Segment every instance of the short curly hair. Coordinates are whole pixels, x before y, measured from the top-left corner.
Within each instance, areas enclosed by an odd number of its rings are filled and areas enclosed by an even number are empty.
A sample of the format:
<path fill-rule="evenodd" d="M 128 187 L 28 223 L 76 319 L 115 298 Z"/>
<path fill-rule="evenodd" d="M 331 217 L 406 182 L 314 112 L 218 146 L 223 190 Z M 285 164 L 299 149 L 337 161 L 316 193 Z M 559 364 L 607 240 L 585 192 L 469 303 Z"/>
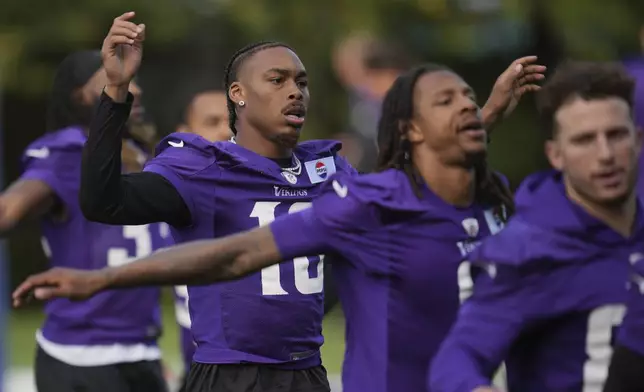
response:
<path fill-rule="evenodd" d="M 542 124 L 550 140 L 557 135 L 557 125 L 555 119 L 555 115 L 559 108 L 574 98 L 580 98 L 584 100 L 590 100 L 610 98 L 619 98 L 627 102 L 632 112 L 635 81 L 619 63 L 570 61 L 559 66 L 545 84 L 537 96 L 537 106 Z"/>

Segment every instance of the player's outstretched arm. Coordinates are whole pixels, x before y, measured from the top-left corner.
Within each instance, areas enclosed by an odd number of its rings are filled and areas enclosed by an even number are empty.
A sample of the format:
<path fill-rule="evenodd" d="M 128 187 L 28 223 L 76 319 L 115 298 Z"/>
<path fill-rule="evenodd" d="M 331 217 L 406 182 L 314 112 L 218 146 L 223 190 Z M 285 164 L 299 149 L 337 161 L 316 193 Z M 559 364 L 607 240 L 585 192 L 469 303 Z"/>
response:
<path fill-rule="evenodd" d="M 488 99 L 481 112 L 486 129 L 491 132 L 494 127 L 514 110 L 523 95 L 529 92 L 534 92 L 539 91 L 540 86 L 536 83 L 545 79 L 546 66 L 536 64 L 538 59 L 537 56 L 527 56 L 515 60 L 499 77 L 495 83 Z"/>
<path fill-rule="evenodd" d="M 431 364 L 428 381 L 430 389 L 446 392 L 471 391 L 493 391 L 492 378 L 503 360 L 512 343 L 519 334 L 525 322 L 523 307 L 529 305 L 525 297 L 531 288 L 525 291 L 516 279 L 505 277 L 496 280 L 496 267 L 492 266 L 487 272 L 481 272 L 475 283 L 473 294 L 461 307 L 457 320 Z"/>
<path fill-rule="evenodd" d="M 157 285 L 197 285 L 237 279 L 267 266 L 281 261 L 281 256 L 269 227 L 265 226 L 246 232 L 216 240 L 201 240 L 165 249 L 123 266 L 92 271 L 60 268 L 56 268 L 28 277 L 13 293 L 14 306 L 21 306 L 31 294 L 37 299 L 44 300 L 56 297 L 65 297 L 73 299 L 84 299 L 90 297 L 103 290 L 117 288 Z"/>
<path fill-rule="evenodd" d="M 27 218 L 31 218 L 39 216 L 51 210 L 56 202 L 56 197 L 53 190 L 44 182 L 37 180 L 23 179 L 15 182 L 4 192 L 0 194 L 0 235 L 6 233 L 15 227 L 21 222 Z"/>
<path fill-rule="evenodd" d="M 74 299 L 84 299 L 92 296 L 102 290 L 143 286 L 178 285 L 198 285 L 238 279 L 268 266 L 296 256 L 303 256 L 323 253 L 327 250 L 324 238 L 318 225 L 309 218 L 310 210 L 306 210 L 280 217 L 269 225 L 219 239 L 196 241 L 158 251 L 149 256 L 119 267 L 106 268 L 93 271 L 57 268 L 29 277 L 15 290 L 13 296 L 14 306 L 20 306 L 33 295 L 37 299 L 44 300 L 56 297 L 64 297 Z M 304 232 L 312 235 L 291 235 Z"/>

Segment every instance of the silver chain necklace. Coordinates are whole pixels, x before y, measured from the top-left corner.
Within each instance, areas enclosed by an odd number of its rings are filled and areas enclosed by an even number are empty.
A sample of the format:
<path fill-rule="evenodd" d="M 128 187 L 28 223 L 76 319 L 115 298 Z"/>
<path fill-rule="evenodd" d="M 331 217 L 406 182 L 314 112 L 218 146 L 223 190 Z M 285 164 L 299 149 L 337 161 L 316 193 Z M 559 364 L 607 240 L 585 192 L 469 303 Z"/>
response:
<path fill-rule="evenodd" d="M 287 168 L 281 168 L 281 170 L 292 174 L 297 176 L 301 174 L 302 169 L 302 165 L 300 160 L 296 157 L 298 156 L 293 155 L 294 161 L 295 159 L 295 164 L 293 167 Z M 237 144 L 234 136 L 230 138 L 230 142 Z"/>

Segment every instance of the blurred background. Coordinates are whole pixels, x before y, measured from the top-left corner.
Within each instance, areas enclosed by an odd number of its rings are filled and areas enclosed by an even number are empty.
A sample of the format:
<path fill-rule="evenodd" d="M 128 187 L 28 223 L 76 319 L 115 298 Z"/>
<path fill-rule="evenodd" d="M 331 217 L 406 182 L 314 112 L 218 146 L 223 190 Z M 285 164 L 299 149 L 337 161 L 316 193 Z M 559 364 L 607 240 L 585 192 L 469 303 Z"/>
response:
<path fill-rule="evenodd" d="M 286 42 L 296 50 L 309 72 L 312 98 L 304 138 L 337 138 L 343 140 L 348 158 L 363 171 L 371 170 L 376 153 L 374 141 L 380 101 L 399 71 L 419 61 L 443 62 L 462 75 L 476 90 L 483 104 L 497 76 L 517 57 L 535 53 L 551 69 L 565 58 L 604 60 L 638 59 L 642 52 L 644 5 L 642 0 L 392 0 L 336 0 L 314 1 L 292 0 L 110 0 L 48 0 L 3 0 L 0 9 L 0 164 L 0 180 L 6 185 L 20 175 L 19 156 L 29 142 L 44 133 L 47 99 L 56 66 L 70 52 L 83 49 L 99 49 L 114 17 L 131 10 L 137 11 L 136 22 L 148 25 L 143 65 L 139 78 L 148 115 L 160 134 L 173 133 L 193 92 L 208 87 L 220 88 L 225 64 L 237 49 L 256 40 L 276 40 Z M 525 98 L 514 114 L 495 131 L 490 160 L 495 168 L 507 175 L 515 187 L 526 174 L 546 166 L 532 96 Z M 10 312 L 4 323 L 7 329 L 1 343 L 6 352 L 5 392 L 32 392 L 31 372 L 35 347 L 34 334 L 42 319 L 41 308 L 36 305 L 28 309 Z M 7 293 L 28 275 L 47 267 L 41 247 L 37 222 L 17 229 L 4 242 L 2 261 L 3 306 L 7 306 Z M 343 317 L 339 308 L 325 320 L 323 359 L 331 375 L 339 375 L 343 353 Z M 178 372 L 180 361 L 171 294 L 166 299 L 163 347 L 167 363 Z"/>

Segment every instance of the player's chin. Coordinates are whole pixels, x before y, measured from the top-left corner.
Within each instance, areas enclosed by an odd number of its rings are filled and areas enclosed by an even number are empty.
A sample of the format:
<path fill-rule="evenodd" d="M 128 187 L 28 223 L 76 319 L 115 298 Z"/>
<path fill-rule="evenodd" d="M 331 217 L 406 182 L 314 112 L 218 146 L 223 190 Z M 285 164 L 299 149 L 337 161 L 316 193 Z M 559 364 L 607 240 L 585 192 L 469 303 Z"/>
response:
<path fill-rule="evenodd" d="M 286 126 L 276 135 L 276 139 L 279 144 L 286 147 L 291 148 L 295 147 L 299 141 L 301 128 L 290 126 Z"/>
<path fill-rule="evenodd" d="M 487 142 L 470 141 L 466 143 L 461 143 L 462 148 L 469 161 L 475 161 L 483 159 L 487 156 Z"/>
<path fill-rule="evenodd" d="M 625 183 L 618 186 L 610 187 L 603 187 L 596 189 L 595 194 L 595 200 L 600 203 L 604 205 L 611 206 L 617 206 L 621 205 L 627 201 L 631 195 L 633 190 Z"/>

